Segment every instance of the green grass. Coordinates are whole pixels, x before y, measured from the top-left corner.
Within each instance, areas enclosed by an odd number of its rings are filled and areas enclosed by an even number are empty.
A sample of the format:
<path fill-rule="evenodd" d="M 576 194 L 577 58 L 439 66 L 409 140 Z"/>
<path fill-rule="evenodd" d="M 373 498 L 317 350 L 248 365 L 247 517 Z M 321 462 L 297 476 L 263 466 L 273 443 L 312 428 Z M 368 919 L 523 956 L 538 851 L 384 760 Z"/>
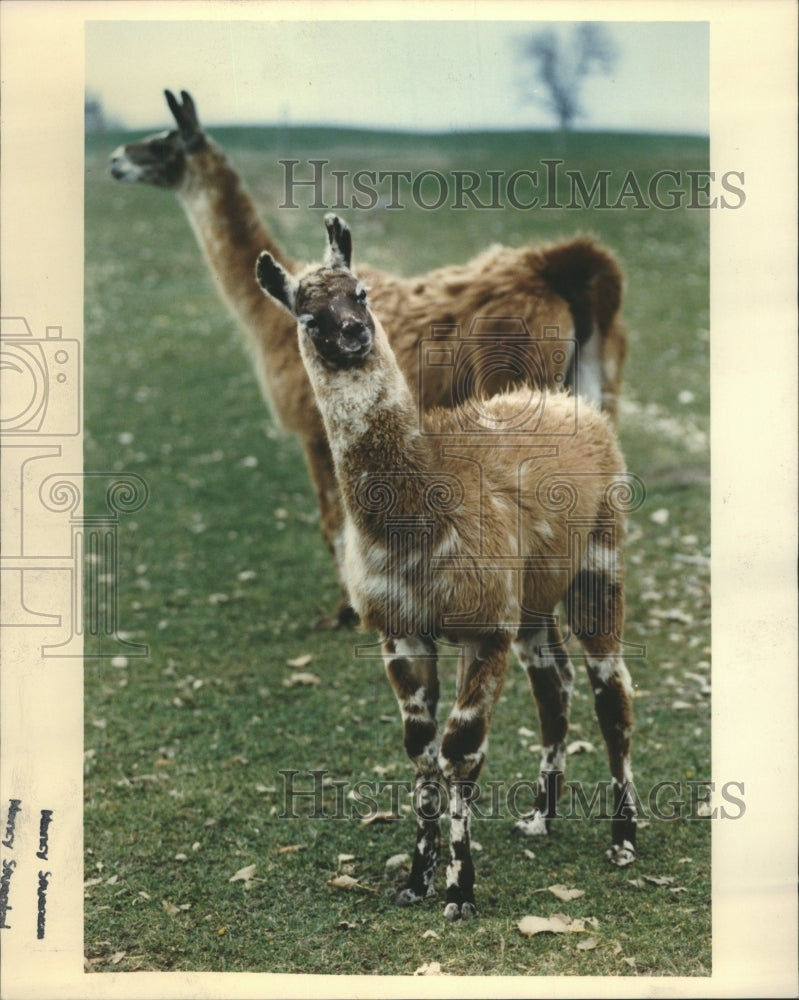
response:
<path fill-rule="evenodd" d="M 150 648 L 147 658 L 86 660 L 85 949 L 96 971 L 175 970 L 407 974 L 432 961 L 453 975 L 710 975 L 710 822 L 647 818 L 635 867 L 621 872 L 605 865 L 606 823 L 563 819 L 550 839 L 522 842 L 512 839 L 507 815 L 476 822 L 479 920 L 459 927 L 443 921 L 441 897 L 409 912 L 390 904 L 400 874 L 385 870 L 386 859 L 413 847 L 412 821 L 369 825 L 338 816 L 335 784 L 323 789 L 327 818 L 309 816 L 299 800 L 296 819 L 282 818 L 283 770 L 325 769 L 331 782 L 408 780 L 397 710 L 379 660 L 353 656 L 354 634 L 314 632 L 313 621 L 336 604 L 334 571 L 318 529 L 316 506 L 296 441 L 277 433 L 261 400 L 233 322 L 218 299 L 177 200 L 167 192 L 116 184 L 105 173 L 105 159 L 120 137 L 110 136 L 87 143 L 85 302 L 85 470 L 141 475 L 149 486 L 148 504 L 120 520 L 119 621 L 121 629 Z M 624 312 L 632 333 L 620 432 L 629 467 L 647 483 L 647 501 L 632 517 L 626 637 L 647 652 L 628 661 L 637 687 L 634 769 L 643 799 L 657 783 L 700 781 L 710 778 L 710 703 L 701 678 L 709 678 L 709 533 L 708 214 L 701 210 L 422 211 L 409 206 L 403 211 L 348 212 L 359 258 L 407 274 L 468 257 L 494 240 L 514 244 L 593 232 L 620 256 L 627 280 Z M 591 176 L 600 169 L 647 178 L 658 169 L 700 170 L 708 164 L 706 141 L 652 136 L 534 135 L 414 138 L 355 132 L 219 130 L 275 233 L 297 257 L 317 258 L 322 241 L 321 210 L 284 210 L 281 158 L 328 157 L 331 169 L 534 169 L 548 155 Z M 484 782 L 531 779 L 537 768 L 535 709 L 523 674 L 513 665 L 494 720 Z M 588 685 L 578 676 L 573 735 L 597 749 L 570 758 L 568 778 L 589 790 L 608 778 Z M 578 950 L 587 933 L 523 937 L 515 927 L 522 915 L 559 913 L 598 920 L 595 949 Z M 288 686 L 291 660 L 305 654 L 321 684 Z M 544 890 L 559 882 L 586 893 L 565 904 Z M 354 874 L 365 888 L 345 891 L 326 884 L 338 873 Z M 253 863 L 257 871 L 248 886 L 229 877 Z M 451 666 L 443 661 L 444 692 L 451 692 Z M 88 508 L 102 510 L 102 494 L 89 494 Z"/>

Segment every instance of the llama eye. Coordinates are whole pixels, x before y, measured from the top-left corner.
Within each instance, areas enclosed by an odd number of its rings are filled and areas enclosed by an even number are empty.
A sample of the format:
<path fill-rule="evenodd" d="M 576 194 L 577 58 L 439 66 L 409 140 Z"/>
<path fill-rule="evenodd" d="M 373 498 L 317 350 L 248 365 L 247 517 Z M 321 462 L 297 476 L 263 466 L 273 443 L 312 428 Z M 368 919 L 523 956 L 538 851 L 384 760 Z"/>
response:
<path fill-rule="evenodd" d="M 304 314 L 299 317 L 299 321 L 303 327 L 305 329 L 309 332 L 316 332 L 318 329 L 318 323 L 314 316 L 310 314 Z"/>
<path fill-rule="evenodd" d="M 358 285 L 356 288 L 356 297 L 357 301 L 362 303 L 366 301 L 368 289 L 363 285 Z"/>

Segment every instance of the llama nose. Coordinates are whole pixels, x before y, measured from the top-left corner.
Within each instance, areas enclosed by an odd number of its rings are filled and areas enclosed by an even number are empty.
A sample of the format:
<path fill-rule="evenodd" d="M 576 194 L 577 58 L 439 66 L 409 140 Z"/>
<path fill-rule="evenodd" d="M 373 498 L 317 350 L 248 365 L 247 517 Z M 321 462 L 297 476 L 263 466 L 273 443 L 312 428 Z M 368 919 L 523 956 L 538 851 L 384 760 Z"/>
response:
<path fill-rule="evenodd" d="M 367 344 L 369 337 L 368 329 L 362 320 L 352 317 L 343 323 L 341 329 L 341 334 L 342 346 L 349 351 L 357 351 Z"/>

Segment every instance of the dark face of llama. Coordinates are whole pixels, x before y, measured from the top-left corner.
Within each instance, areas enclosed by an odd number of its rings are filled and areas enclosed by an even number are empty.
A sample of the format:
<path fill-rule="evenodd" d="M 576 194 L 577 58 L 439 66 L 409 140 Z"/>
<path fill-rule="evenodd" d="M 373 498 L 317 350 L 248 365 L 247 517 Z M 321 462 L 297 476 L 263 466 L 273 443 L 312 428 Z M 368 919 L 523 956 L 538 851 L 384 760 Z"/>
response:
<path fill-rule="evenodd" d="M 173 189 L 179 186 L 185 174 L 187 156 L 199 151 L 206 146 L 206 139 L 200 126 L 194 101 L 186 91 L 181 91 L 181 101 L 171 91 L 165 90 L 165 98 L 178 126 L 175 131 L 165 131 L 131 144 L 118 147 L 110 156 L 110 172 L 115 179 L 128 182 L 139 182 L 162 188 Z"/>
<path fill-rule="evenodd" d="M 182 181 L 186 168 L 186 154 L 183 141 L 178 131 L 165 131 L 137 142 L 118 147 L 111 155 L 109 168 L 112 176 L 117 180 L 128 182 L 139 182 L 162 188 L 171 189 L 176 188 Z"/>
<path fill-rule="evenodd" d="M 318 355 L 330 368 L 358 367 L 368 357 L 374 342 L 374 323 L 368 307 L 366 286 L 349 271 L 338 267 L 324 267 L 302 278 L 296 293 L 295 310 L 304 336 L 309 339 Z"/>

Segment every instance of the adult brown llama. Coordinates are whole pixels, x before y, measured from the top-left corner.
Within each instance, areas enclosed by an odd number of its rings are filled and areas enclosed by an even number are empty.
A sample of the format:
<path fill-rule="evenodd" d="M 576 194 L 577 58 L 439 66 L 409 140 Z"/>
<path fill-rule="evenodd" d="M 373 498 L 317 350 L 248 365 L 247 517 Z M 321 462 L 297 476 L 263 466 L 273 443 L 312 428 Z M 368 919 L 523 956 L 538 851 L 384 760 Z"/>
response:
<path fill-rule="evenodd" d="M 404 721 L 404 743 L 415 770 L 416 843 L 409 880 L 395 898 L 403 906 L 430 896 L 439 853 L 443 787 L 449 800 L 450 844 L 444 916 L 453 921 L 476 914 L 470 840 L 470 807 L 485 754 L 491 717 L 503 685 L 511 645 L 528 675 L 539 712 L 543 749 L 535 807 L 516 824 L 521 834 L 546 834 L 561 790 L 574 671 L 559 627 L 556 607 L 564 602 L 567 621 L 582 646 L 610 764 L 614 805 L 608 861 L 623 867 L 636 860 L 636 813 L 631 771 L 632 685 L 622 654 L 625 507 L 629 507 L 629 481 L 612 426 L 605 416 L 587 404 L 576 409 L 573 396 L 523 387 L 454 408 L 433 410 L 419 425 L 416 402 L 361 280 L 351 272 L 351 236 L 336 216 L 326 218 L 329 244 L 323 265 L 291 275 L 266 251 L 259 256 L 256 272 L 261 288 L 297 320 L 299 349 L 327 431 L 345 511 L 343 565 L 349 593 L 364 628 L 380 632 L 385 666 Z M 459 648 L 455 702 L 441 733 L 436 719 L 439 694 L 436 657 L 447 642 Z"/>
<path fill-rule="evenodd" d="M 628 337 L 619 313 L 623 280 L 617 263 L 607 251 L 585 237 L 551 246 L 492 247 L 464 264 L 451 265 L 417 277 L 403 278 L 364 266 L 360 273 L 370 288 L 371 300 L 386 325 L 397 359 L 424 408 L 455 405 L 469 395 L 496 392 L 515 382 L 568 387 L 596 401 L 615 421 Z M 318 500 L 322 533 L 336 560 L 342 590 L 340 608 L 327 622 L 340 625 L 353 619 L 341 577 L 340 555 L 343 514 L 329 447 L 305 372 L 292 342 L 293 322 L 252 282 L 252 262 L 264 248 L 290 273 L 298 267 L 266 229 L 242 180 L 220 147 L 202 130 L 192 96 L 182 90 L 180 102 L 168 89 L 164 94 L 178 128 L 115 149 L 110 161 L 110 172 L 117 180 L 142 183 L 174 191 L 183 206 L 219 291 L 241 325 L 262 392 L 278 422 L 300 439 Z M 440 363 L 446 348 L 449 362 Z"/>

